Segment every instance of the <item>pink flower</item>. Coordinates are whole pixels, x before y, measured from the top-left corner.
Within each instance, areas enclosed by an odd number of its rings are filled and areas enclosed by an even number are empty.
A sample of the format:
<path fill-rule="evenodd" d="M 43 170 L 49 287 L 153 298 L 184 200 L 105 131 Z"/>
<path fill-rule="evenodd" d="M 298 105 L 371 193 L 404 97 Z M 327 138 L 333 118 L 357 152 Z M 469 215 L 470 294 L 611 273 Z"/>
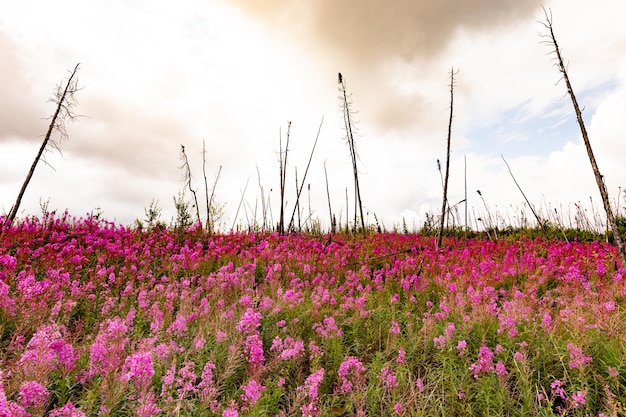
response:
<path fill-rule="evenodd" d="M 395 413 L 399 415 L 403 415 L 406 410 L 406 407 L 401 403 L 396 403 L 393 408 Z"/>
<path fill-rule="evenodd" d="M 196 381 L 197 378 L 194 370 L 195 366 L 194 362 L 189 361 L 185 361 L 182 365 L 178 372 L 176 380 L 177 391 L 179 400 L 185 398 L 189 393 L 193 393 L 197 392 Z"/>
<path fill-rule="evenodd" d="M 238 331 L 245 333 L 250 333 L 255 331 L 260 325 L 261 313 L 256 312 L 251 308 L 247 308 L 242 317 L 238 323 L 236 327 Z"/>
<path fill-rule="evenodd" d="M 35 381 L 25 381 L 20 387 L 19 394 L 19 398 L 20 404 L 24 407 L 36 407 L 44 404 L 48 401 L 49 394 L 48 390 L 37 382 Z"/>
<path fill-rule="evenodd" d="M 417 378 L 416 383 L 415 385 L 419 392 L 423 392 L 425 388 L 425 386 L 422 379 L 421 378 Z"/>
<path fill-rule="evenodd" d="M 469 369 L 473 373 L 474 378 L 478 378 L 481 373 L 486 373 L 494 369 L 493 361 L 494 353 L 486 346 L 481 346 L 479 352 L 479 356 L 477 362 L 471 365 Z"/>
<path fill-rule="evenodd" d="M 549 313 L 545 313 L 543 316 L 541 324 L 541 326 L 546 332 L 550 330 L 552 326 L 552 318 L 550 314 Z"/>
<path fill-rule="evenodd" d="M 319 368 L 306 379 L 304 384 L 302 387 L 298 387 L 298 391 L 304 392 L 307 397 L 311 400 L 318 400 L 318 389 L 324 377 L 325 372 L 324 368 Z"/>
<path fill-rule="evenodd" d="M 400 334 L 401 331 L 399 325 L 397 321 L 393 320 L 391 322 L 391 326 L 389 332 L 390 334 L 395 335 Z"/>
<path fill-rule="evenodd" d="M 454 322 L 449 322 L 447 325 L 445 332 L 447 338 L 451 338 L 453 335 L 455 330 L 455 326 Z"/>
<path fill-rule="evenodd" d="M 572 396 L 571 397 L 575 404 L 574 407 L 577 408 L 582 405 L 586 404 L 586 398 L 587 392 L 585 391 L 577 391 L 576 393 L 572 394 Z"/>
<path fill-rule="evenodd" d="M 149 352 L 138 352 L 126 358 L 123 368 L 121 380 L 126 381 L 135 380 L 137 386 L 141 389 L 147 387 L 150 383 L 155 372 L 153 368 L 151 353 Z"/>
<path fill-rule="evenodd" d="M 553 396 L 558 397 L 565 400 L 566 396 L 563 387 L 563 383 L 559 380 L 555 380 L 551 383 L 550 388 L 551 386 L 551 392 Z"/>
<path fill-rule="evenodd" d="M 339 365 L 338 373 L 340 380 L 339 393 L 348 393 L 352 392 L 354 385 L 361 386 L 365 383 L 365 367 L 357 358 L 350 356 Z"/>
<path fill-rule="evenodd" d="M 244 350 L 247 354 L 248 363 L 254 366 L 259 366 L 263 364 L 265 360 L 264 356 L 263 345 L 262 340 L 258 334 L 253 334 L 246 338 Z"/>
<path fill-rule="evenodd" d="M 232 408 L 228 407 L 230 408 L 226 408 L 222 413 L 222 417 L 238 417 L 238 413 L 236 409 Z"/>
<path fill-rule="evenodd" d="M 496 375 L 500 376 L 504 376 L 508 375 L 508 371 L 507 371 L 505 366 L 502 362 L 498 361 L 495 367 L 495 371 Z"/>
<path fill-rule="evenodd" d="M 336 325 L 334 317 L 328 316 L 323 319 L 322 323 L 313 323 L 313 329 L 324 338 L 342 337 L 343 333 L 342 330 Z"/>
<path fill-rule="evenodd" d="M 79 409 L 75 408 L 71 401 L 66 404 L 66 405 L 60 408 L 57 408 L 50 412 L 49 417 L 85 417 L 85 413 Z"/>
<path fill-rule="evenodd" d="M 217 367 L 211 362 L 207 362 L 204 367 L 201 377 L 201 380 L 197 387 L 200 391 L 200 398 L 202 402 L 208 401 L 210 399 L 217 393 L 217 389 L 213 385 L 213 370 Z"/>
<path fill-rule="evenodd" d="M 381 369 L 378 378 L 383 381 L 383 386 L 388 390 L 392 390 L 398 386 L 395 373 L 389 367 L 385 367 Z"/>
<path fill-rule="evenodd" d="M 611 378 L 617 378 L 619 375 L 619 373 L 615 367 L 608 367 L 608 373 Z"/>
<path fill-rule="evenodd" d="M 289 359 L 302 357 L 304 354 L 304 343 L 301 339 L 295 340 L 290 337 L 286 337 L 282 349 L 283 349 L 279 356 L 283 360 L 289 360 Z"/>
<path fill-rule="evenodd" d="M 396 361 L 396 363 L 401 364 L 406 364 L 406 352 L 403 348 L 399 348 L 398 351 L 398 355 Z"/>
<path fill-rule="evenodd" d="M 570 358 L 569 365 L 570 369 L 578 368 L 582 366 L 591 362 L 593 357 L 584 355 L 582 348 L 577 347 L 572 343 L 567 344 L 567 348 L 569 351 Z"/>
<path fill-rule="evenodd" d="M 434 344 L 437 349 L 442 350 L 445 346 L 445 337 L 444 335 L 440 335 L 440 336 L 433 338 L 433 340 Z"/>
<path fill-rule="evenodd" d="M 19 394 L 20 403 L 24 407 L 37 407 L 41 405 L 45 404 L 48 399 L 49 394 L 47 388 L 35 381 L 25 381 L 20 387 L 20 396 Z"/>
<path fill-rule="evenodd" d="M 266 389 L 266 387 L 260 384 L 256 380 L 252 380 L 247 384 L 241 387 L 244 392 L 241 396 L 242 401 L 246 402 L 251 408 L 258 400 Z"/>
<path fill-rule="evenodd" d="M 158 415 L 161 410 L 156 404 L 156 397 L 153 391 L 147 391 L 146 393 L 142 393 L 139 397 L 138 404 L 136 410 L 136 415 L 139 417 L 152 417 Z"/>

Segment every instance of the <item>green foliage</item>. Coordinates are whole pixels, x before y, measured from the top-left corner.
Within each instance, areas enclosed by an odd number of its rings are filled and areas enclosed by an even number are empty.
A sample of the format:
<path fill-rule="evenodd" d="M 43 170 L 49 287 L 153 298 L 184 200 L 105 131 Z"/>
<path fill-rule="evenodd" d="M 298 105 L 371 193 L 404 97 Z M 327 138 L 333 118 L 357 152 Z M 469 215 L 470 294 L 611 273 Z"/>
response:
<path fill-rule="evenodd" d="M 193 220 L 192 216 L 190 212 L 189 203 L 186 199 L 184 191 L 179 191 L 178 195 L 173 198 L 176 211 L 176 217 L 174 223 L 174 227 L 177 229 L 185 229 L 193 224 Z"/>

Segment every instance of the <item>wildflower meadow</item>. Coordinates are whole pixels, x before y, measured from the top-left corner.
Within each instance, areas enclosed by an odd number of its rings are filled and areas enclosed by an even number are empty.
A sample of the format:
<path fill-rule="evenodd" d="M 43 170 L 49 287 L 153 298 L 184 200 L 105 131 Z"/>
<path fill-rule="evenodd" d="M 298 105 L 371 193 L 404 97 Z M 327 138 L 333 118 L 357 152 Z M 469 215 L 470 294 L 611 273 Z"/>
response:
<path fill-rule="evenodd" d="M 69 215 L 30 217 L 0 228 L 0 416 L 223 416 L 615 416 L 622 412 L 620 401 L 626 393 L 626 318 L 624 314 L 626 269 L 621 266 L 614 247 L 606 243 L 522 238 L 497 240 L 446 238 L 438 249 L 434 237 L 396 233 L 346 234 L 208 233 L 200 228 L 154 227 L 147 229 L 117 225 L 94 217 L 74 218 Z"/>

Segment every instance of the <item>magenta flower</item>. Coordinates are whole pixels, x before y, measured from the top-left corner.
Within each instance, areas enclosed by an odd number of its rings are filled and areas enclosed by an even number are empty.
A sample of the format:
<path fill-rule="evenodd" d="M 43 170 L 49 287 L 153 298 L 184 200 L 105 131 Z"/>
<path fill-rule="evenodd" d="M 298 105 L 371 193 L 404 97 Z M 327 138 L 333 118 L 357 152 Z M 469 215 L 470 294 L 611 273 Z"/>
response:
<path fill-rule="evenodd" d="M 262 341 L 261 337 L 257 333 L 246 337 L 244 350 L 247 355 L 247 359 L 248 363 L 254 366 L 262 366 L 265 360 Z"/>
<path fill-rule="evenodd" d="M 26 381 L 20 386 L 19 393 L 19 398 L 20 404 L 24 407 L 37 407 L 43 405 L 48 401 L 49 393 L 47 389 L 36 381 Z"/>
<path fill-rule="evenodd" d="M 395 335 L 400 334 L 401 331 L 399 325 L 397 321 L 393 320 L 391 322 L 391 326 L 389 332 L 390 334 Z"/>
<path fill-rule="evenodd" d="M 581 367 L 591 362 L 593 357 L 589 356 L 586 356 L 583 352 L 582 348 L 577 347 L 572 343 L 568 343 L 567 347 L 570 357 L 569 365 L 570 369 L 573 369 Z"/>
<path fill-rule="evenodd" d="M 216 367 L 212 362 L 207 362 L 204 367 L 203 371 L 201 375 L 201 380 L 197 387 L 200 391 L 200 398 L 202 402 L 206 402 L 213 398 L 217 393 L 217 389 L 213 385 L 213 372 Z"/>
<path fill-rule="evenodd" d="M 441 335 L 434 338 L 433 339 L 434 344 L 437 349 L 442 350 L 445 346 L 446 340 L 444 335 Z"/>
<path fill-rule="evenodd" d="M 462 356 L 467 346 L 467 342 L 464 340 L 460 340 L 457 344 L 456 349 L 460 351 L 459 355 Z"/>
<path fill-rule="evenodd" d="M 406 364 L 406 352 L 402 347 L 398 349 L 398 355 L 396 361 L 396 363 L 401 364 Z"/>
<path fill-rule="evenodd" d="M 55 409 L 50 412 L 49 417 L 85 417 L 85 413 L 73 405 L 72 402 L 68 402 L 67 404 L 62 407 Z"/>
<path fill-rule="evenodd" d="M 388 367 L 383 367 L 380 372 L 378 378 L 383 382 L 383 386 L 388 390 L 391 390 L 399 386 L 395 373 Z"/>
<path fill-rule="evenodd" d="M 241 396 L 241 400 L 247 403 L 249 408 L 253 407 L 258 400 L 266 389 L 266 387 L 259 383 L 255 380 L 251 380 L 248 384 L 244 385 L 241 387 L 244 392 Z"/>
<path fill-rule="evenodd" d="M 350 356 L 339 365 L 338 374 L 340 378 L 339 393 L 348 393 L 352 392 L 355 385 L 362 386 L 365 382 L 365 367 L 357 358 Z"/>
<path fill-rule="evenodd" d="M 558 397 L 562 399 L 566 399 L 566 395 L 563 388 L 563 383 L 559 380 L 555 380 L 551 383 L 550 388 L 551 386 L 551 392 L 554 397 Z"/>
<path fill-rule="evenodd" d="M 504 376 L 508 375 L 508 371 L 506 369 L 505 365 L 501 362 L 500 361 L 496 363 L 495 370 L 496 375 L 500 376 Z"/>
<path fill-rule="evenodd" d="M 228 407 L 230 408 L 226 408 L 222 413 L 222 417 L 238 417 L 238 411 L 234 408 Z"/>
<path fill-rule="evenodd" d="M 419 392 L 423 392 L 425 388 L 425 386 L 423 381 L 421 378 L 417 378 L 416 383 L 415 381 L 416 388 L 417 388 Z"/>
<path fill-rule="evenodd" d="M 237 330 L 243 333 L 250 333 L 255 331 L 260 325 L 261 313 L 255 311 L 251 308 L 247 308 L 240 320 L 236 325 Z"/>
<path fill-rule="evenodd" d="M 481 373 L 487 373 L 493 370 L 494 368 L 493 360 L 494 354 L 487 346 L 481 346 L 479 352 L 479 356 L 477 362 L 471 365 L 469 369 L 473 373 L 474 378 L 478 378 Z"/>
<path fill-rule="evenodd" d="M 396 403 L 393 408 L 395 413 L 398 415 L 403 415 L 406 410 L 406 407 L 401 403 Z"/>
<path fill-rule="evenodd" d="M 586 390 L 584 391 L 578 391 L 571 396 L 572 399 L 574 403 L 574 408 L 579 408 L 577 407 L 584 405 L 586 402 L 586 398 L 587 392 Z"/>
<path fill-rule="evenodd" d="M 343 333 L 342 330 L 336 325 L 334 317 L 328 316 L 323 319 L 322 323 L 313 323 L 313 329 L 324 338 L 342 337 Z"/>
<path fill-rule="evenodd" d="M 147 391 L 139 396 L 138 404 L 135 412 L 138 417 L 153 417 L 159 414 L 161 410 L 156 403 L 156 397 L 153 391 Z"/>
<path fill-rule="evenodd" d="M 320 368 L 306 378 L 304 385 L 296 389 L 300 392 L 304 392 L 307 397 L 311 400 L 318 400 L 318 389 L 324 377 L 324 368 Z"/>
<path fill-rule="evenodd" d="M 139 390 L 148 386 L 151 382 L 154 372 L 152 361 L 152 357 L 150 352 L 139 352 L 127 357 L 124 363 L 121 380 L 126 381 L 134 380 Z"/>

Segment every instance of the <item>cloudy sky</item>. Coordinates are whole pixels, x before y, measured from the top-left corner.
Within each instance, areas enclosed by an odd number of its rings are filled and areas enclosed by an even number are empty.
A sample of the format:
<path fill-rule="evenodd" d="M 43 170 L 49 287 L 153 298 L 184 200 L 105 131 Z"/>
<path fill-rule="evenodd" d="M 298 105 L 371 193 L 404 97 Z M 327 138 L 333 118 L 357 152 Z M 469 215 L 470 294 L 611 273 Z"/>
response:
<path fill-rule="evenodd" d="M 48 101 L 56 85 L 64 82 L 79 62 L 76 114 L 84 116 L 66 126 L 69 138 L 59 144 L 63 153 L 47 152 L 45 165 L 40 163 L 22 201 L 19 216 L 41 213 L 40 204 L 78 216 L 97 210 L 112 221 L 130 225 L 154 199 L 163 210 L 161 219 L 169 223 L 175 215 L 173 198 L 184 186 L 179 151 L 184 144 L 192 171 L 192 183 L 203 203 L 202 148 L 206 144 L 206 173 L 211 187 L 221 167 L 214 200 L 224 207 L 223 228 L 262 220 L 262 201 L 269 202 L 266 219 L 277 223 L 279 210 L 279 139 L 284 140 L 291 121 L 286 197 L 289 216 L 295 201 L 296 170 L 301 184 L 320 122 L 321 130 L 301 198 L 304 218 L 310 213 L 327 224 L 328 210 L 324 165 L 328 174 L 332 210 L 337 218 L 353 217 L 354 204 L 352 171 L 338 95 L 337 72 L 342 72 L 355 113 L 362 201 L 370 223 L 376 218 L 388 229 L 403 222 L 419 228 L 428 212 L 439 213 L 443 187 L 436 160 L 444 162 L 450 99 L 450 69 L 456 70 L 449 198 L 453 205 L 464 199 L 466 183 L 470 226 L 486 216 L 485 202 L 493 216 L 516 226 L 526 205 L 501 156 L 505 158 L 529 200 L 545 216 L 559 214 L 564 222 L 574 221 L 578 204 L 590 215 L 603 209 L 570 101 L 545 39 L 543 6 L 552 11 L 555 33 L 569 66 L 570 77 L 579 100 L 598 162 L 614 204 L 624 207 L 626 140 L 626 27 L 622 21 L 624 9 L 613 0 L 586 1 L 582 0 L 366 0 L 271 1 L 241 0 L 180 0 L 175 7 L 163 0 L 61 1 L 0 1 L 0 212 L 8 214 L 45 133 L 55 104 Z M 458 204 L 458 220 L 463 224 L 465 204 Z"/>

